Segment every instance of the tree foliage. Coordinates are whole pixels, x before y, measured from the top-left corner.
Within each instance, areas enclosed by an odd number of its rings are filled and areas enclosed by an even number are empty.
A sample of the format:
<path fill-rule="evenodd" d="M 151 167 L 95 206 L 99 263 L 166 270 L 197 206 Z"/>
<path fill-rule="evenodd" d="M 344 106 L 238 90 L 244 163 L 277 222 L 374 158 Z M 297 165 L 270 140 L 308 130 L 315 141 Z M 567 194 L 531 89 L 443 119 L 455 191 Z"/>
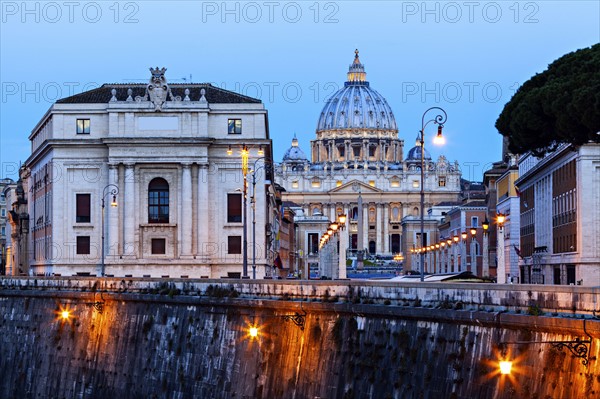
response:
<path fill-rule="evenodd" d="M 504 108 L 496 122 L 496 127 L 501 134 L 508 138 L 509 150 L 516 154 L 530 151 L 539 156 L 553 150 L 562 143 L 570 143 L 574 145 L 581 145 L 591 141 L 600 142 L 600 78 L 600 43 L 591 47 L 579 50 L 565 55 L 550 64 L 547 70 L 534 76 L 522 85 Z"/>

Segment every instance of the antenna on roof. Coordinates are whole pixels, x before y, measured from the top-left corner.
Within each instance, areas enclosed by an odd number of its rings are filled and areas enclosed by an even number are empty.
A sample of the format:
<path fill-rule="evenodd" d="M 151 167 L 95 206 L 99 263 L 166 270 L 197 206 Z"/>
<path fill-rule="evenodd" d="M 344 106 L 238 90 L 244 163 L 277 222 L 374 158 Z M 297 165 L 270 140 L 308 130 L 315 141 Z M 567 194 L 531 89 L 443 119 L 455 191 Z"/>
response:
<path fill-rule="evenodd" d="M 185 77 L 183 77 L 180 79 L 187 83 L 187 78 Z M 192 74 L 190 74 L 189 77 L 189 81 L 191 84 L 192 80 Z"/>

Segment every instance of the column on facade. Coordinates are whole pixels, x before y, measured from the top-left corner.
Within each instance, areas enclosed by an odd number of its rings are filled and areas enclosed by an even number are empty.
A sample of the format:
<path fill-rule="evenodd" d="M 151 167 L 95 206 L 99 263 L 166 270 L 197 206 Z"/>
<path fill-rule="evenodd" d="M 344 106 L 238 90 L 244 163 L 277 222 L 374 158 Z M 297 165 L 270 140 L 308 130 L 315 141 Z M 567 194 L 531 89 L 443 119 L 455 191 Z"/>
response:
<path fill-rule="evenodd" d="M 108 245 L 107 253 L 110 259 L 114 259 L 119 253 L 119 209 L 109 205 L 112 202 L 112 197 L 105 199 L 108 205 L 106 208 L 108 215 L 108 236 L 106 242 Z M 115 185 L 111 187 L 111 192 L 115 186 L 119 188 L 118 169 L 118 164 L 111 163 L 109 165 L 108 184 Z M 120 192 L 117 196 L 117 202 L 121 202 L 124 197 Z"/>
<path fill-rule="evenodd" d="M 362 250 L 369 247 L 369 241 L 368 237 L 369 229 L 369 211 L 370 205 L 367 201 L 366 205 L 363 205 L 363 216 L 362 220 L 363 224 L 363 237 L 362 242 L 363 240 L 363 246 Z"/>
<path fill-rule="evenodd" d="M 188 256 L 192 254 L 192 188 L 191 163 L 183 163 L 182 168 L 181 183 L 182 181 L 181 198 L 181 227 L 180 231 L 181 235 L 181 255 Z"/>
<path fill-rule="evenodd" d="M 209 184 L 208 179 L 208 166 L 205 164 L 200 164 L 198 170 L 197 199 L 197 217 L 196 221 L 197 225 L 197 254 L 201 255 L 206 254 L 208 250 L 209 238 L 208 234 L 210 229 L 208 223 L 208 188 Z"/>
<path fill-rule="evenodd" d="M 377 236 L 376 241 L 376 253 L 381 254 L 383 250 L 383 236 L 382 238 L 383 233 L 383 229 L 382 212 L 382 204 L 377 202 L 376 207 L 376 225 L 375 223 Z"/>
<path fill-rule="evenodd" d="M 383 204 L 383 252 L 387 254 L 388 253 L 390 252 L 389 243 L 389 204 Z"/>
<path fill-rule="evenodd" d="M 124 226 L 123 249 L 123 254 L 129 256 L 135 255 L 134 239 L 135 229 L 135 215 L 136 211 L 135 202 L 135 165 L 130 163 L 125 164 L 124 179 L 124 186 L 125 190 L 123 197 L 125 203 L 124 210 Z"/>

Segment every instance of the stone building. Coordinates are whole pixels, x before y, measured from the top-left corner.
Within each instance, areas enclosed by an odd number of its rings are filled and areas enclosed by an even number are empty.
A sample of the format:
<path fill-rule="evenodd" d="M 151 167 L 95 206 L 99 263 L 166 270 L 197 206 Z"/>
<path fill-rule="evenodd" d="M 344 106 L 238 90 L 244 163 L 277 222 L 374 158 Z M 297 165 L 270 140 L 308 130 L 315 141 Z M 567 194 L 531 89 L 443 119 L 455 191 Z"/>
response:
<path fill-rule="evenodd" d="M 385 98 L 370 86 L 357 51 L 348 72 L 344 86 L 327 100 L 318 118 L 315 139 L 311 141 L 310 160 L 306 156 L 295 136 L 276 171 L 277 182 L 285 188 L 284 199 L 300 205 L 305 216 L 324 215 L 325 219 L 333 221 L 342 213 L 348 215 L 348 227 L 344 232 L 350 254 L 363 251 L 367 254 L 388 256 L 401 255 L 407 243 L 416 241 L 416 231 L 410 230 L 411 237 L 403 237 L 401 225 L 403 218 L 419 215 L 420 193 L 421 146 L 416 146 L 404 154 L 404 140 L 399 137 L 395 115 Z M 425 154 L 425 208 L 429 209 L 437 203 L 445 201 L 457 201 L 460 191 L 460 171 L 457 163 L 451 163 L 442 155 L 435 162 L 426 149 Z M 417 126 L 421 119 L 420 115 L 411 117 Z M 305 247 L 299 249 L 309 254 L 309 249 Z M 300 242 L 311 242 L 305 236 Z M 431 232 L 437 229 L 432 225 Z"/>
<path fill-rule="evenodd" d="M 516 163 L 508 168 L 496 181 L 496 190 L 498 197 L 496 209 L 498 213 L 503 215 L 505 219 L 502 229 L 502 236 L 500 241 L 504 244 L 502 249 L 498 250 L 503 252 L 498 258 L 499 261 L 504 261 L 504 265 L 498 265 L 498 272 L 497 281 L 500 283 L 520 283 L 520 277 L 519 265 L 520 245 L 520 200 L 514 183 L 519 178 L 519 171 Z"/>
<path fill-rule="evenodd" d="M 6 235 L 5 248 L 4 252 L 5 256 L 4 274 L 16 276 L 29 274 L 29 228 L 30 222 L 28 213 L 27 198 L 27 187 L 24 183 L 23 178 L 27 178 L 27 168 L 21 168 L 19 172 L 21 177 L 16 183 L 9 184 L 4 188 L 3 192 L 5 199 L 7 211 Z"/>
<path fill-rule="evenodd" d="M 250 254 L 254 245 L 257 249 L 257 276 L 267 275 L 273 260 L 272 242 L 267 239 L 267 230 L 272 229 L 269 194 L 270 166 L 263 173 L 254 175 L 251 169 L 259 164 L 271 162 L 271 142 L 268 129 L 267 112 L 261 101 L 206 84 L 168 84 L 164 69 L 152 68 L 149 84 L 104 84 L 99 88 L 56 101 L 30 134 L 32 153 L 26 162 L 29 173 L 29 212 L 31 224 L 31 273 L 37 275 L 63 274 L 170 277 L 235 277 L 244 273 L 243 252 Z M 250 242 L 249 195 L 255 200 L 256 243 Z M 244 185 L 243 168 L 254 183 Z"/>
<path fill-rule="evenodd" d="M 9 178 L 0 179 L 0 274 L 4 274 L 7 260 L 10 256 L 8 248 L 11 246 L 7 245 L 10 240 L 10 232 L 8 231 L 10 227 L 8 222 L 9 218 L 9 212 L 11 208 L 10 200 L 8 199 L 10 191 L 15 188 L 15 182 Z"/>
<path fill-rule="evenodd" d="M 520 281 L 527 284 L 561 284 L 598 286 L 600 279 L 600 203 L 600 143 L 589 143 L 579 147 L 563 144 L 554 151 L 541 158 L 537 158 L 530 153 L 523 155 L 519 160 L 519 177 L 515 183 L 519 189 L 520 209 L 520 257 Z"/>

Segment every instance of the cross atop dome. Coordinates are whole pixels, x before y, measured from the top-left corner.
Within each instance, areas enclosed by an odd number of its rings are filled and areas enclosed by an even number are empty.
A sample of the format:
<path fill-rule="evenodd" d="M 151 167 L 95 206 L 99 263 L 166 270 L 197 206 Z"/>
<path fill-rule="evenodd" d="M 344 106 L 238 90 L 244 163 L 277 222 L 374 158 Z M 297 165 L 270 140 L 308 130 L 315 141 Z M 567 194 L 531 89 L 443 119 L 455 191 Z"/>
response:
<path fill-rule="evenodd" d="M 353 63 L 350 65 L 349 70 L 347 74 L 347 84 L 368 84 L 366 81 L 366 73 L 364 69 L 364 65 L 360 62 L 358 49 L 355 50 L 355 55 Z"/>

